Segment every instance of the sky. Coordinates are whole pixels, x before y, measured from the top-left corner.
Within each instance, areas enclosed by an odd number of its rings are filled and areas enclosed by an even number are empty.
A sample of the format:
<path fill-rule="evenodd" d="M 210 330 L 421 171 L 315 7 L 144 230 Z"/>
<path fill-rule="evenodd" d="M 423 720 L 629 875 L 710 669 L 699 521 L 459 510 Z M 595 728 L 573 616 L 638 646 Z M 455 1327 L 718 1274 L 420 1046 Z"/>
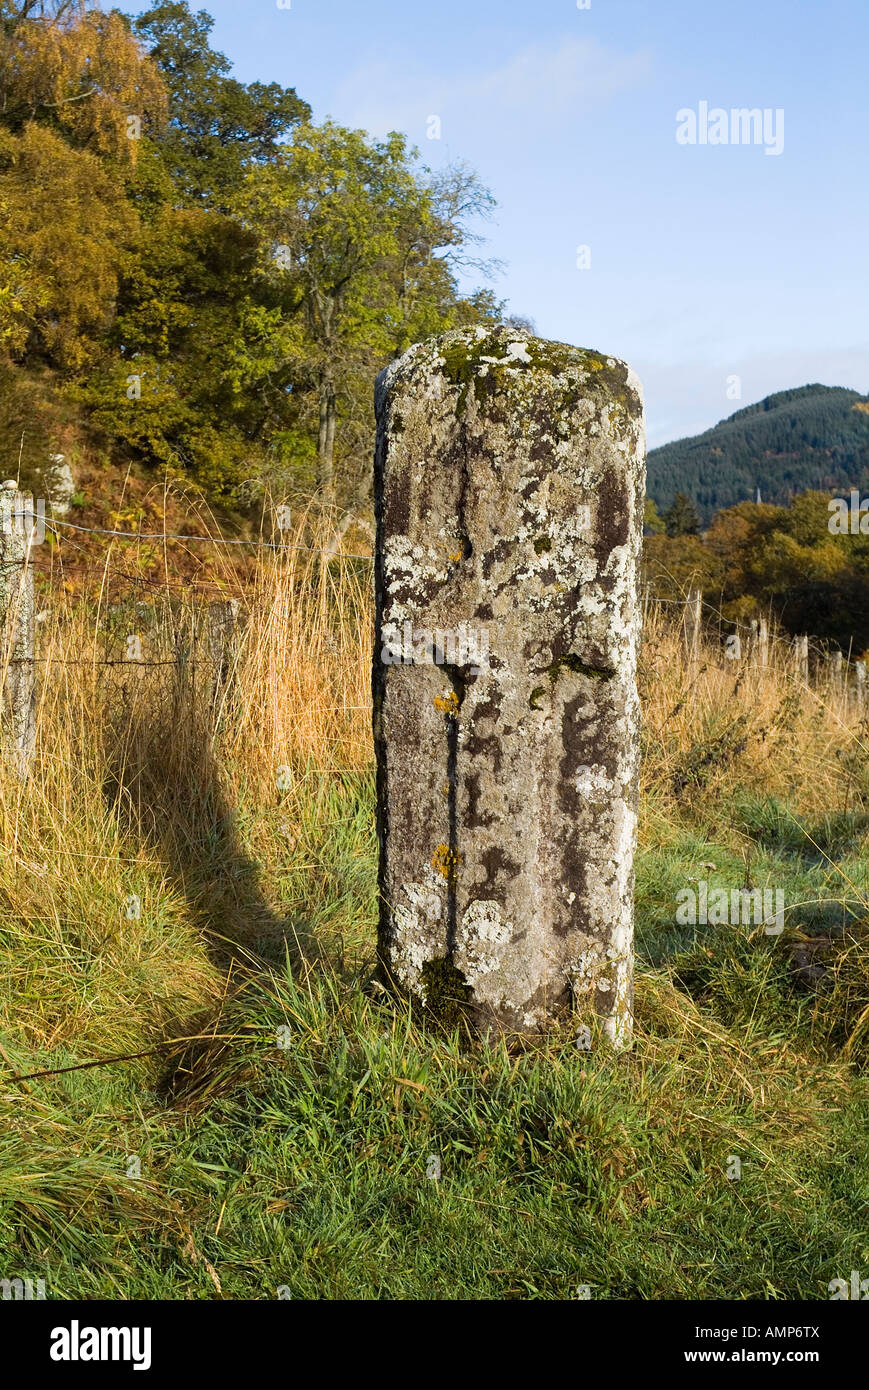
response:
<path fill-rule="evenodd" d="M 869 144 L 869 4 L 860 0 L 592 0 L 480 0 L 279 0 L 204 0 L 215 22 L 211 43 L 232 60 L 236 77 L 294 86 L 315 115 L 381 135 L 393 129 L 404 131 L 432 169 L 459 158 L 473 166 L 498 200 L 484 252 L 504 263 L 491 286 L 516 314 L 532 319 L 540 335 L 628 360 L 644 385 L 649 447 L 700 431 L 771 392 L 816 382 L 869 392 L 869 176 L 866 157 Z M 742 107 L 768 113 L 766 129 L 746 130 L 729 113 Z"/>

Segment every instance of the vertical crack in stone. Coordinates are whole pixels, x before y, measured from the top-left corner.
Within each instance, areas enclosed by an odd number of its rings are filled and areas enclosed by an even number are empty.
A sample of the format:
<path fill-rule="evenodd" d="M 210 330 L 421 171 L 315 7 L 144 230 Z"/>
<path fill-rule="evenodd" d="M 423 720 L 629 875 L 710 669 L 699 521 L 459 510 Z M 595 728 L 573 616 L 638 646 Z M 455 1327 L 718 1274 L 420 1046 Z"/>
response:
<path fill-rule="evenodd" d="M 465 697 L 467 682 L 459 667 L 445 665 L 442 667 L 450 682 L 456 703 L 445 714 L 447 745 L 447 770 L 450 871 L 447 883 L 447 956 L 452 961 L 456 942 L 457 906 L 457 884 L 461 862 L 461 852 L 458 807 L 458 769 L 460 716 Z"/>

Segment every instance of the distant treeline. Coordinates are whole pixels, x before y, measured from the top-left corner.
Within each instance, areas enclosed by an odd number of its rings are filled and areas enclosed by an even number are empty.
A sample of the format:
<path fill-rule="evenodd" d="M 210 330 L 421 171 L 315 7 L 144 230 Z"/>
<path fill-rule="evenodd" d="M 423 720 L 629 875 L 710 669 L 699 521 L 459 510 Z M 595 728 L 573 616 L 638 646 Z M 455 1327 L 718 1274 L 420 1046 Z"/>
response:
<path fill-rule="evenodd" d="M 678 499 L 664 516 L 670 534 L 665 534 L 654 504 L 647 504 L 647 535 L 644 545 L 645 578 L 651 592 L 661 598 L 683 597 L 691 586 L 700 586 L 706 599 L 728 619 L 743 621 L 765 613 L 773 615 L 788 632 L 812 634 L 857 656 L 869 650 L 869 519 L 865 516 L 841 529 L 841 518 L 830 510 L 830 496 L 813 490 L 796 497 L 788 507 L 744 502 L 719 512 L 703 532 L 688 497 Z"/>

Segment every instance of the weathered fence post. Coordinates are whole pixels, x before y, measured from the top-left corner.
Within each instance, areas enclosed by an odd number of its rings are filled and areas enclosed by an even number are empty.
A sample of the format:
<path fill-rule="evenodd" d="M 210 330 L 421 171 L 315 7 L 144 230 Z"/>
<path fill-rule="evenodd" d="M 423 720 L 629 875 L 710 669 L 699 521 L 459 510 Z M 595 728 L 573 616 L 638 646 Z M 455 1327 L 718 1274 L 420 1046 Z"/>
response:
<path fill-rule="evenodd" d="M 841 695 L 843 687 L 843 655 L 841 650 L 836 649 L 831 653 L 830 679 L 833 692 L 837 695 Z"/>
<path fill-rule="evenodd" d="M 867 675 L 867 666 L 865 661 L 857 661 L 855 664 L 855 696 L 856 708 L 858 716 L 862 718 L 866 705 Z"/>
<path fill-rule="evenodd" d="M 695 662 L 699 659 L 702 624 L 702 603 L 703 599 L 702 590 L 693 587 L 689 592 L 685 605 L 683 617 L 683 635 L 685 654 L 689 661 Z"/>
<path fill-rule="evenodd" d="M 211 601 L 208 606 L 208 624 L 207 631 L 208 649 L 212 672 L 212 704 L 216 706 L 228 690 L 237 659 L 240 605 L 237 599 Z"/>
<path fill-rule="evenodd" d="M 769 634 L 767 618 L 763 618 L 751 620 L 752 637 L 751 641 L 752 659 L 753 666 L 761 670 L 765 670 L 768 664 Z"/>
<path fill-rule="evenodd" d="M 632 1005 L 633 868 L 639 755 L 636 656 L 639 631 L 638 572 L 644 497 L 644 431 L 640 386 L 625 363 L 591 352 L 526 337 L 514 330 L 460 329 L 410 350 L 377 379 L 376 518 L 376 629 L 373 678 L 381 896 L 380 955 L 386 980 L 444 1019 L 466 1016 L 481 1030 L 535 1031 L 574 1009 L 585 1030 L 597 1015 L 605 1035 L 618 1047 L 630 1041 Z"/>
<path fill-rule="evenodd" d="M 16 481 L 10 480 L 0 485 L 0 633 L 2 637 L 0 668 L 4 674 L 3 721 L 10 755 L 18 777 L 27 777 L 35 746 L 34 645 L 35 624 L 33 571 L 29 563 L 30 540 L 33 523 L 33 502 L 18 492 Z"/>
<path fill-rule="evenodd" d="M 808 682 L 809 670 L 809 657 L 808 634 L 802 634 L 794 637 L 794 654 L 796 674 L 803 682 Z"/>

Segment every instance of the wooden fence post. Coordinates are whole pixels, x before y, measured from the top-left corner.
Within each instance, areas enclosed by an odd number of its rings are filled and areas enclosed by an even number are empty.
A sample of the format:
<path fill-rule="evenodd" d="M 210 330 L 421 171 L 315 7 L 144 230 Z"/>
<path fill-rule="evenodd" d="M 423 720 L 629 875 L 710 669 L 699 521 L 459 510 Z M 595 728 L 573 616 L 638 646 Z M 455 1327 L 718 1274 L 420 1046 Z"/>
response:
<path fill-rule="evenodd" d="M 22 780 L 27 777 L 35 747 L 34 642 L 35 625 L 33 572 L 29 562 L 33 520 L 33 502 L 18 492 L 16 481 L 9 480 L 0 485 L 0 631 L 2 635 L 3 719 L 10 757 L 17 774 Z"/>
<path fill-rule="evenodd" d="M 763 617 L 751 621 L 752 632 L 751 645 L 753 666 L 761 670 L 765 670 L 768 663 L 769 639 L 769 632 L 767 619 Z"/>
<path fill-rule="evenodd" d="M 702 591 L 698 588 L 691 588 L 685 606 L 683 621 L 683 636 L 686 655 L 689 661 L 695 662 L 699 659 L 702 616 Z"/>
<path fill-rule="evenodd" d="M 210 601 L 208 608 L 208 648 L 212 671 L 212 704 L 216 708 L 229 689 L 237 660 L 240 611 L 239 601 L 234 599 Z"/>

